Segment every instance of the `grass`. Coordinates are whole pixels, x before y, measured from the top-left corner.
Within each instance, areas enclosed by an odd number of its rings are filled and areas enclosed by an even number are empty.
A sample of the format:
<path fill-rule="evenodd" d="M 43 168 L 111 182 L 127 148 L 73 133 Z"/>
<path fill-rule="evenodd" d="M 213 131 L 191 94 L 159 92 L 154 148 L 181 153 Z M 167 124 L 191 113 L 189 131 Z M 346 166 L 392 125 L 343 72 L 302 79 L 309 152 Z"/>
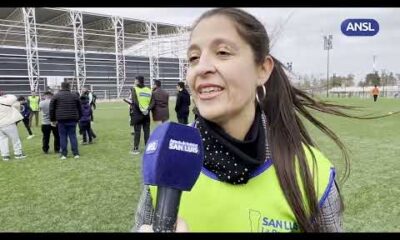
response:
<path fill-rule="evenodd" d="M 95 113 L 95 123 L 93 127 L 98 137 L 93 145 L 79 145 L 81 159 L 72 159 L 70 151 L 68 160 L 60 161 L 57 154 L 44 155 L 41 151 L 41 129 L 34 126 L 33 131 L 36 136 L 30 140 L 26 140 L 27 134 L 21 123 L 19 129 L 24 151 L 28 157 L 24 160 L 12 160 L 8 162 L 0 162 L 0 231 L 25 232 L 127 232 L 132 228 L 136 205 L 141 191 L 141 155 L 129 155 L 132 139 L 128 120 L 128 106 L 124 103 L 100 103 Z M 330 127 L 335 131 L 351 151 L 351 176 L 341 188 L 346 206 L 344 220 L 346 231 L 383 231 L 400 231 L 399 180 L 400 127 L 399 129 L 400 115 L 374 120 L 355 120 L 317 114 Z M 365 107 L 361 113 L 375 112 L 379 114 L 400 109 L 400 101 L 393 99 L 380 99 L 375 103 L 369 100 L 353 99 L 335 99 L 335 101 L 345 104 L 359 105 Z M 308 125 L 312 134 L 323 151 L 337 167 L 339 174 L 343 171 L 343 164 L 338 150 L 332 142 L 312 126 Z M 175 121 L 176 117 L 173 110 L 174 102 L 170 102 L 171 120 Z M 142 139 L 140 150 L 144 148 Z"/>
<path fill-rule="evenodd" d="M 400 207 L 399 203 L 400 191 L 400 156 L 400 126 L 400 115 L 396 114 L 385 118 L 370 120 L 345 119 L 338 117 L 325 115 L 321 117 L 331 129 L 334 130 L 350 151 L 351 170 L 350 177 L 341 187 L 345 205 L 344 224 L 346 231 L 363 232 L 391 232 L 400 230 Z M 363 107 L 358 115 L 372 113 L 379 115 L 400 110 L 400 101 L 396 99 L 380 99 L 375 103 L 370 99 L 363 100 L 359 99 L 334 99 L 338 103 Z M 336 166 L 340 174 L 343 170 L 344 165 L 337 147 L 326 137 L 313 127 L 310 127 L 310 131 L 324 153 Z"/>

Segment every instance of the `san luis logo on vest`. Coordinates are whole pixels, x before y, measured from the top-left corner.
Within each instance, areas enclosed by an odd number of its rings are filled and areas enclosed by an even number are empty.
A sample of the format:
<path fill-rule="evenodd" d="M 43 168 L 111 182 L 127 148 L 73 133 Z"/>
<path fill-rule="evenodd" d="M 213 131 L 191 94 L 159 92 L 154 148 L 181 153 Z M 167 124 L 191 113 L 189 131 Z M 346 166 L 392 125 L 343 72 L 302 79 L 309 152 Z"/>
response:
<path fill-rule="evenodd" d="M 292 221 L 279 219 L 271 217 L 264 216 L 260 211 L 253 209 L 249 209 L 249 222 L 250 232 L 295 232 L 299 231 L 299 227 L 297 223 Z"/>
<path fill-rule="evenodd" d="M 377 21 L 373 19 L 347 19 L 342 22 L 341 26 L 341 30 L 344 35 L 349 36 L 372 36 L 376 35 L 379 31 L 379 25 Z"/>

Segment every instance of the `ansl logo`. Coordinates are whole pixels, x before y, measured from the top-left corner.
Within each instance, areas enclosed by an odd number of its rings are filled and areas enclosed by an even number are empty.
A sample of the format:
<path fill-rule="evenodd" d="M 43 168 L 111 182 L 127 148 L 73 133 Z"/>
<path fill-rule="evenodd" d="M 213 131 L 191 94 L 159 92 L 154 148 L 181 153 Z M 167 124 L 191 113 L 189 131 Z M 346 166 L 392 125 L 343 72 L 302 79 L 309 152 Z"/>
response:
<path fill-rule="evenodd" d="M 152 153 L 156 151 L 158 146 L 158 141 L 156 140 L 154 141 L 153 141 L 149 143 L 148 144 L 146 148 L 146 154 L 148 154 Z"/>
<path fill-rule="evenodd" d="M 379 31 L 379 25 L 377 21 L 373 19 L 347 19 L 342 22 L 341 26 L 341 30 L 344 35 L 349 36 L 372 36 L 376 35 Z"/>

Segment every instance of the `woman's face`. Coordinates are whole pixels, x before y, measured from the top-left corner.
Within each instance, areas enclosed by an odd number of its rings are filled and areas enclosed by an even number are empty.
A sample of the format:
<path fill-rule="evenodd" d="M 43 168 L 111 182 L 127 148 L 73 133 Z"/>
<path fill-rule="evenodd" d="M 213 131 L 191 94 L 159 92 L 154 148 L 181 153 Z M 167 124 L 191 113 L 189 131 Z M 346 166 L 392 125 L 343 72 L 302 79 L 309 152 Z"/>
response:
<path fill-rule="evenodd" d="M 188 56 L 189 66 L 187 74 L 187 81 L 193 95 L 193 99 L 202 117 L 219 124 L 223 124 L 232 119 L 238 117 L 245 115 L 247 111 L 254 112 L 254 106 L 256 87 L 266 81 L 266 76 L 262 66 L 256 66 L 253 53 L 249 44 L 242 39 L 237 32 L 234 23 L 227 17 L 217 15 L 201 20 L 192 32 L 188 52 Z"/>

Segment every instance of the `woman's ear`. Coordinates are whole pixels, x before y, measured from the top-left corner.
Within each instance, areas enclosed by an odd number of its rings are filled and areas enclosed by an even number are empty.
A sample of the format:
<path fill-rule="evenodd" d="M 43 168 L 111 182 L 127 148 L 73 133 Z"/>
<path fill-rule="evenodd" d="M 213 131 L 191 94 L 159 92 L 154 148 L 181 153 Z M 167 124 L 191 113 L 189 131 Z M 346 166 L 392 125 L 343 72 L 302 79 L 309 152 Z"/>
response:
<path fill-rule="evenodd" d="M 258 82 L 260 85 L 264 85 L 269 79 L 274 67 L 274 62 L 273 58 L 269 55 L 267 55 L 264 60 L 263 64 L 260 66 L 259 71 L 259 77 Z"/>

